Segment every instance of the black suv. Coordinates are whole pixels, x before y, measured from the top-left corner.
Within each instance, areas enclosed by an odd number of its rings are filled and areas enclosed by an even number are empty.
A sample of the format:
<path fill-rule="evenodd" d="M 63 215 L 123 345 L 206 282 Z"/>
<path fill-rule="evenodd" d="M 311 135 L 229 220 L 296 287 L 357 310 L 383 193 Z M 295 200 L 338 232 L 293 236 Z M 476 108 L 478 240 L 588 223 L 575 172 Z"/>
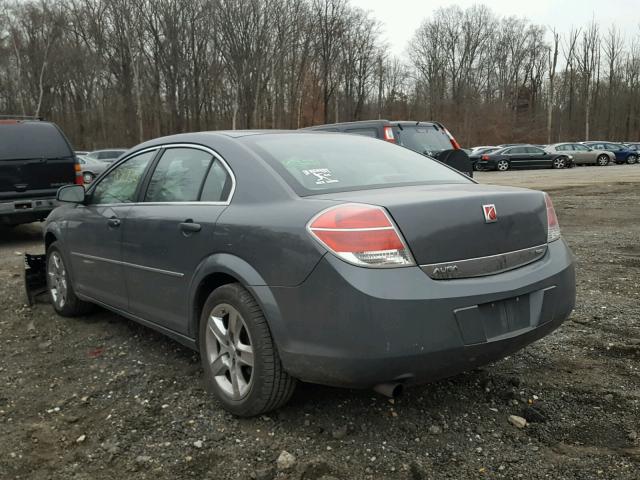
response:
<path fill-rule="evenodd" d="M 304 130 L 329 131 L 362 135 L 376 138 L 400 145 L 422 154 L 432 157 L 472 177 L 473 173 L 472 163 L 450 132 L 441 124 L 437 122 L 373 120 L 338 123 L 308 127 Z"/>
<path fill-rule="evenodd" d="M 82 184 L 82 176 L 71 145 L 59 127 L 53 123 L 37 120 L 27 120 L 11 118 L 0 118 L 0 224 L 13 225 L 43 220 L 55 206 L 56 193 L 59 187 L 72 183 Z"/>

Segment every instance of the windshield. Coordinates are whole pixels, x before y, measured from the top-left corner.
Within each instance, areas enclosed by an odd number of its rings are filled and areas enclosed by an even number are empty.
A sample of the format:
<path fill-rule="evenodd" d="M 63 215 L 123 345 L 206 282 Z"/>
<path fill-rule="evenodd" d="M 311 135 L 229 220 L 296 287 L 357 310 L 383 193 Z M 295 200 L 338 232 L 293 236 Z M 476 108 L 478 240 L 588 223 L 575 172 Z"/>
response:
<path fill-rule="evenodd" d="M 241 138 L 245 143 L 272 166 L 297 193 L 303 196 L 312 194 L 418 184 L 471 183 L 466 177 L 434 160 L 381 140 L 353 135 L 322 133 L 254 135 Z"/>
<path fill-rule="evenodd" d="M 450 140 L 444 131 L 433 125 L 419 125 L 415 126 L 403 124 L 401 127 L 399 126 L 394 129 L 398 144 L 410 149 L 416 152 L 429 155 L 436 155 L 445 150 L 450 150 L 453 148 Z"/>

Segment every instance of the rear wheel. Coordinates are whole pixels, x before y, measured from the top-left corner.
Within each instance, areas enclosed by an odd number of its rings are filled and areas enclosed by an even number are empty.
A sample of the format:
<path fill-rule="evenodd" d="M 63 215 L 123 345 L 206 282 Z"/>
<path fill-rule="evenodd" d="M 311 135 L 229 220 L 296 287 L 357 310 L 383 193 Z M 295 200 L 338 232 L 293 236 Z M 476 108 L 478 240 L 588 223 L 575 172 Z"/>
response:
<path fill-rule="evenodd" d="M 92 305 L 79 299 L 76 295 L 62 254 L 55 241 L 50 246 L 47 252 L 46 272 L 47 274 L 47 285 L 51 301 L 56 312 L 60 315 L 68 317 L 80 315 L 86 313 L 91 310 Z"/>
<path fill-rule="evenodd" d="M 635 155 L 629 155 L 627 158 L 627 164 L 633 164 L 637 163 L 638 159 L 639 158 Z"/>
<path fill-rule="evenodd" d="M 508 161 L 506 160 L 499 160 L 496 165 L 496 169 L 499 171 L 506 171 L 509 169 L 510 165 Z"/>
<path fill-rule="evenodd" d="M 600 166 L 607 166 L 609 163 L 609 158 L 608 156 L 603 154 L 604 155 L 599 155 L 597 158 L 597 164 Z"/>
<path fill-rule="evenodd" d="M 296 380 L 284 371 L 267 323 L 259 306 L 251 294 L 240 284 L 235 283 L 222 286 L 211 293 L 205 303 L 200 321 L 199 338 L 199 348 L 207 387 L 217 398 L 226 410 L 238 416 L 253 416 L 278 408 L 287 402 L 295 389 Z"/>
<path fill-rule="evenodd" d="M 553 160 L 552 168 L 557 169 L 562 169 L 566 167 L 566 157 L 558 157 Z"/>

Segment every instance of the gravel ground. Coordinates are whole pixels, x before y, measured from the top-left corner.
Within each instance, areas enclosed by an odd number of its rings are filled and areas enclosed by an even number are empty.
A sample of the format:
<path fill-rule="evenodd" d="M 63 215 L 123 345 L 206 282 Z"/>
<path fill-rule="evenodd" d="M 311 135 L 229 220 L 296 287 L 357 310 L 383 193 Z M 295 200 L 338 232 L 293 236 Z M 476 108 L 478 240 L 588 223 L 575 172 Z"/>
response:
<path fill-rule="evenodd" d="M 466 478 L 640 479 L 640 183 L 629 183 L 633 167 L 592 168 L 561 171 L 565 183 L 545 172 L 482 173 L 481 182 L 512 183 L 551 187 L 563 231 L 578 260 L 578 302 L 572 317 L 552 335 L 495 364 L 443 381 L 406 390 L 402 398 L 391 401 L 369 391 L 344 390 L 301 384 L 288 406 L 267 416 L 240 420 L 225 413 L 204 392 L 198 355 L 152 331 L 106 311 L 73 320 L 57 317 L 49 305 L 24 306 L 21 252 L 41 250 L 38 224 L 0 231 L 0 479 L 99 479 L 106 478 L 175 479 L 275 478 L 284 479 L 457 479 Z M 518 427 L 511 414 L 529 420 L 525 428 Z"/>

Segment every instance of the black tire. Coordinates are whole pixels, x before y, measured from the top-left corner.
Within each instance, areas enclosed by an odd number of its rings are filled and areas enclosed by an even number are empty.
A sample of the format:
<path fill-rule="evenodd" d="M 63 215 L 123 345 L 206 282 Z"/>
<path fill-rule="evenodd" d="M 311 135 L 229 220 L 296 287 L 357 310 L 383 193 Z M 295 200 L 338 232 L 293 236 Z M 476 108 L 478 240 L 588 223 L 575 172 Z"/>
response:
<path fill-rule="evenodd" d="M 563 169 L 567 167 L 567 158 L 565 157 L 556 157 L 552 162 L 552 168 L 555 169 Z"/>
<path fill-rule="evenodd" d="M 599 166 L 606 166 L 609 164 L 610 160 L 608 156 L 603 154 L 602 154 L 598 156 L 596 162 Z"/>
<path fill-rule="evenodd" d="M 243 417 L 255 416 L 281 407 L 289 400 L 294 391 L 297 381 L 284 371 L 276 346 L 272 338 L 269 327 L 260 307 L 252 295 L 240 283 L 232 283 L 218 288 L 209 295 L 202 310 L 199 329 L 199 348 L 204 374 L 206 387 L 220 402 L 226 410 L 235 415 Z M 240 314 L 243 325 L 246 329 L 253 353 L 253 364 L 247 393 L 238 399 L 232 398 L 232 394 L 227 393 L 216 379 L 225 375 L 214 376 L 210 362 L 211 345 L 207 348 L 207 342 L 217 342 L 211 334 L 207 338 L 210 313 L 224 305 L 230 306 Z M 225 373 L 231 375 L 231 370 Z"/>
<path fill-rule="evenodd" d="M 494 168 L 498 171 L 506 171 L 510 169 L 510 162 L 507 160 L 498 160 L 500 161 L 496 162 L 496 167 Z"/>
<path fill-rule="evenodd" d="M 90 312 L 93 308 L 93 304 L 80 300 L 76 295 L 69 274 L 66 261 L 61 251 L 56 242 L 53 242 L 49 247 L 46 253 L 47 286 L 51 302 L 56 312 L 60 315 L 66 317 L 72 317 L 82 315 Z M 64 282 L 65 286 L 64 303 L 59 300 L 62 296 L 56 287 L 56 279 L 60 282 Z M 62 266 L 62 270 L 58 273 L 54 273 L 51 268 L 54 258 L 58 258 Z"/>

